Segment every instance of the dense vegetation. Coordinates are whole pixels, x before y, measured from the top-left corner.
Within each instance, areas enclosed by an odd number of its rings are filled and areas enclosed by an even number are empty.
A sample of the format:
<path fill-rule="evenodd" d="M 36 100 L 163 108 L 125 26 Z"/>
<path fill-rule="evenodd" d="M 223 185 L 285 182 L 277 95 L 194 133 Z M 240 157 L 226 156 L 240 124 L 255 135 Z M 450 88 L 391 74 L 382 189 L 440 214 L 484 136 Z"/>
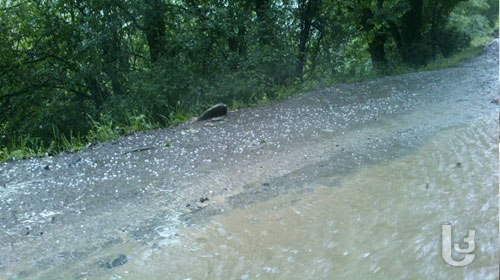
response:
<path fill-rule="evenodd" d="M 416 69 L 466 50 L 472 43 L 478 44 L 498 26 L 498 1 L 494 0 L 258 0 L 90 0 L 0 0 L 0 159 L 20 157 L 83 147 L 86 143 L 106 140 L 121 134 L 168 125 L 183 120 L 212 103 L 223 102 L 235 107 L 282 98 L 298 88 L 319 82 L 324 85 L 363 77 L 394 73 L 401 69 Z"/>

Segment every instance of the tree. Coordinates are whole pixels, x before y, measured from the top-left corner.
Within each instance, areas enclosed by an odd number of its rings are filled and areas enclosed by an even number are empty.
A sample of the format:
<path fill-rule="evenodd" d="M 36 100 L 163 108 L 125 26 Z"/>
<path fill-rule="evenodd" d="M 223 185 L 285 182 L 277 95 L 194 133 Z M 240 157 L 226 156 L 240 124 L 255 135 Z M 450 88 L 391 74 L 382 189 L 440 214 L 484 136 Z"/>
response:
<path fill-rule="evenodd" d="M 321 10 L 321 0 L 299 0 L 298 3 L 298 12 L 297 10 L 300 31 L 298 41 L 298 60 L 296 68 L 296 75 L 302 79 L 303 74 L 303 70 L 306 62 L 307 50 L 307 46 L 312 34 L 312 30 L 313 26 L 316 26 L 316 30 L 320 32 L 321 26 L 320 28 L 319 17 Z M 320 35 L 319 39 L 318 46 L 322 37 Z"/>

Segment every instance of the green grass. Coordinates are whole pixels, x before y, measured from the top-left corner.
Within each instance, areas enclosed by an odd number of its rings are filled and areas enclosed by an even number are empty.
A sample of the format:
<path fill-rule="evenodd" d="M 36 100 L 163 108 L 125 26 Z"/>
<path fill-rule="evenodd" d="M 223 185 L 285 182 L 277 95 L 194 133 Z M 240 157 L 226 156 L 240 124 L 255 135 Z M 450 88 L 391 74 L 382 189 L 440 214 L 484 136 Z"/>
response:
<path fill-rule="evenodd" d="M 0 161 L 17 160 L 58 154 L 62 152 L 73 152 L 81 150 L 95 143 L 104 142 L 139 131 L 149 130 L 166 127 L 159 124 L 150 122 L 144 114 L 135 113 L 127 116 L 125 122 L 120 123 L 105 115 L 101 115 L 97 121 L 91 118 L 90 129 L 85 137 L 71 134 L 66 136 L 53 129 L 53 141 L 48 145 L 42 141 L 28 135 L 24 136 L 17 136 L 5 146 L 0 146 Z M 308 92 L 340 83 L 350 83 L 375 79 L 381 76 L 396 75 L 419 71 L 427 71 L 452 67 L 477 56 L 483 52 L 485 39 L 483 43 L 474 45 L 449 57 L 436 59 L 425 66 L 417 69 L 402 65 L 392 66 L 383 71 L 374 71 L 355 76 L 351 75 L 341 75 L 319 79 L 311 79 L 303 81 L 296 81 L 287 86 L 279 86 L 275 88 L 268 94 L 259 99 L 245 102 L 240 100 L 234 100 L 229 106 L 229 110 L 258 106 L 285 99 L 295 95 Z M 207 104 L 198 104 L 194 110 L 187 111 L 181 107 L 175 108 L 166 118 L 170 127 L 185 122 L 195 116 L 200 114 Z M 0 136 L 3 130 L 0 126 Z"/>
<path fill-rule="evenodd" d="M 8 147 L 0 147 L 0 160 L 4 161 L 9 160 L 24 159 L 46 155 L 48 154 L 46 149 L 44 145 L 35 139 L 28 137 L 14 137 L 10 142 Z"/>
<path fill-rule="evenodd" d="M 458 65 L 463 62 L 478 56 L 483 53 L 484 48 L 484 44 L 480 45 L 474 46 L 452 55 L 446 58 L 442 58 L 432 61 L 426 66 L 421 69 L 427 71 L 445 68 L 452 67 Z"/>
<path fill-rule="evenodd" d="M 17 136 L 6 146 L 0 147 L 0 161 L 17 160 L 54 155 L 63 152 L 74 152 L 82 150 L 91 145 L 96 143 L 109 141 L 117 138 L 121 136 L 130 134 L 139 131 L 150 130 L 161 127 L 159 125 L 149 122 L 144 114 L 139 114 L 135 115 L 128 115 L 125 123 L 119 123 L 102 114 L 99 120 L 93 120 L 91 117 L 91 128 L 88 132 L 87 136 L 83 137 L 79 135 L 73 135 L 71 132 L 69 136 L 62 134 L 55 128 L 53 128 L 53 141 L 48 145 L 39 139 L 28 136 Z"/>

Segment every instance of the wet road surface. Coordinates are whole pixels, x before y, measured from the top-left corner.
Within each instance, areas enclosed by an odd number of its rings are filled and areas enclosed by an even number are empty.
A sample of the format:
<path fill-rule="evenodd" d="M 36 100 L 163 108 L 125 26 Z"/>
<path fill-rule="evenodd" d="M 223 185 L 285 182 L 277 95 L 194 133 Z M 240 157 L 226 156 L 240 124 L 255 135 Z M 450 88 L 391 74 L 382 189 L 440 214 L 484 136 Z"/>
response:
<path fill-rule="evenodd" d="M 78 279 L 161 278 L 168 274 L 170 279 L 276 279 L 361 278 L 371 276 L 375 279 L 460 277 L 472 279 L 495 279 L 498 275 L 498 72 L 498 43 L 494 43 L 481 56 L 459 66 L 437 71 L 415 73 L 360 83 L 336 86 L 263 107 L 231 112 L 223 122 L 187 123 L 174 128 L 140 133 L 72 154 L 0 164 L 0 279 Z M 460 235 L 470 228 L 478 229 L 477 260 L 466 269 L 449 268 L 439 257 L 440 227 L 442 223 L 456 224 Z"/>

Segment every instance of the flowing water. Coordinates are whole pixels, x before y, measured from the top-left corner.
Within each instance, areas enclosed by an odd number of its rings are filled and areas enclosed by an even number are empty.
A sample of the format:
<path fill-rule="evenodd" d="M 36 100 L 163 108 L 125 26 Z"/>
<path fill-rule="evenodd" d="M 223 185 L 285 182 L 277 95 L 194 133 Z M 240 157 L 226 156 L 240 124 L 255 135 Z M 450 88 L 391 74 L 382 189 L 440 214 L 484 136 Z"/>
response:
<path fill-rule="evenodd" d="M 68 275 L 78 271 L 81 279 L 251 279 L 498 279 L 498 227 L 499 202 L 498 191 L 498 155 L 497 122 L 482 120 L 473 125 L 453 128 L 433 137 L 414 152 L 396 160 L 367 167 L 346 177 L 320 178 L 317 182 L 336 182 L 328 185 L 311 182 L 306 192 L 290 193 L 272 198 L 214 217 L 204 225 L 185 228 L 178 232 L 174 240 L 168 239 L 151 247 L 130 242 L 115 250 L 129 255 L 128 263 L 102 275 L 87 274 L 82 267 L 70 269 Z M 454 267 L 445 263 L 441 256 L 441 228 L 442 224 L 451 224 L 453 228 L 452 240 L 457 243 L 466 236 L 469 229 L 475 229 L 475 259 L 471 264 L 461 267 Z"/>

